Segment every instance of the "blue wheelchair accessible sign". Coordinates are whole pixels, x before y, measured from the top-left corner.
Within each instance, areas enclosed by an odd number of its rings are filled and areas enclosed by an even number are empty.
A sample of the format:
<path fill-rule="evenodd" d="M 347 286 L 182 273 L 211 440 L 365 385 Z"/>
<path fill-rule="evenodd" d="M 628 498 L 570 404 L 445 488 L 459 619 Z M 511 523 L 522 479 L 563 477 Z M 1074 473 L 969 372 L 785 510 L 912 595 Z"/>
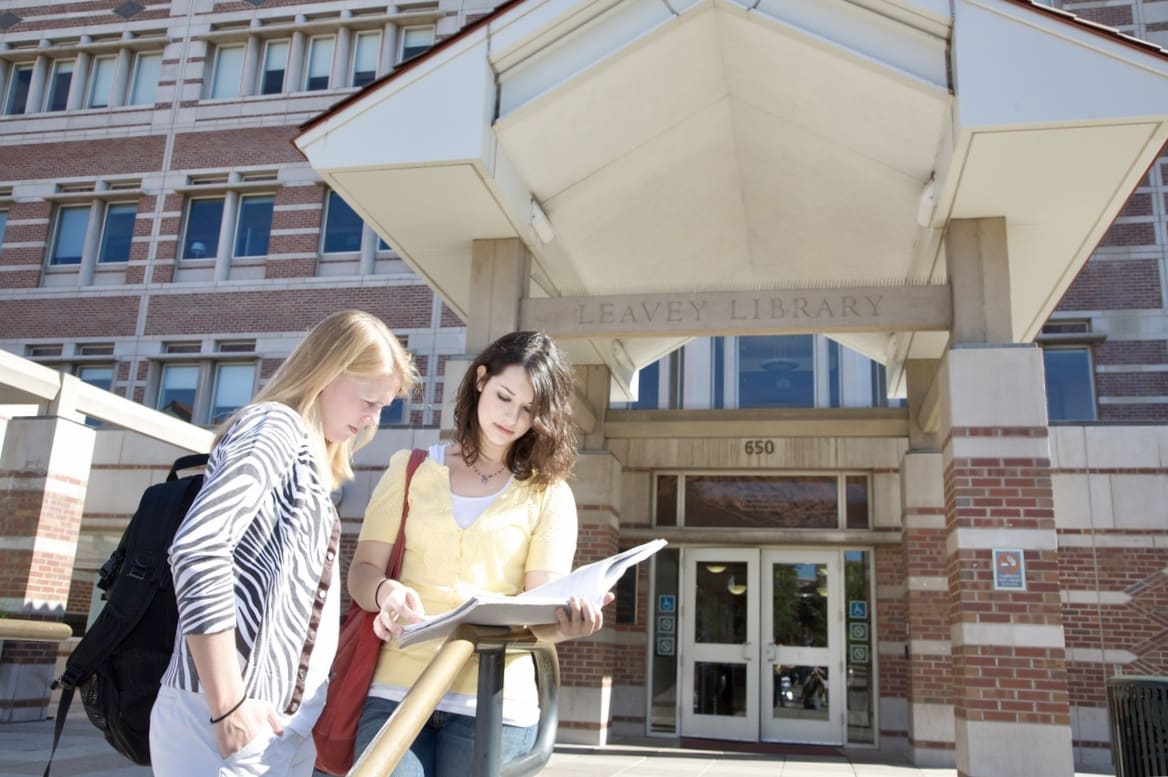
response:
<path fill-rule="evenodd" d="M 675 612 L 676 608 L 676 599 L 674 595 L 658 595 L 658 602 L 657 611 L 666 613 Z"/>
<path fill-rule="evenodd" d="M 854 619 L 863 619 L 867 618 L 867 602 L 862 600 L 853 600 L 849 602 L 849 618 Z"/>

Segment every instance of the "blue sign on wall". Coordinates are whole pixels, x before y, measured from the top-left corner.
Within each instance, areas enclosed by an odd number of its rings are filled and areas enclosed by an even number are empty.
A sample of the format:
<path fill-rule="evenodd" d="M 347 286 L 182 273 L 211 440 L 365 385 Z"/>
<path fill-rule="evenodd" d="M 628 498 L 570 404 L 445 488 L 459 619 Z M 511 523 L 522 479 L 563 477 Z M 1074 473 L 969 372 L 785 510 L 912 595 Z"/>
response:
<path fill-rule="evenodd" d="M 676 612 L 676 597 L 673 595 L 659 595 L 657 608 L 658 612 Z"/>

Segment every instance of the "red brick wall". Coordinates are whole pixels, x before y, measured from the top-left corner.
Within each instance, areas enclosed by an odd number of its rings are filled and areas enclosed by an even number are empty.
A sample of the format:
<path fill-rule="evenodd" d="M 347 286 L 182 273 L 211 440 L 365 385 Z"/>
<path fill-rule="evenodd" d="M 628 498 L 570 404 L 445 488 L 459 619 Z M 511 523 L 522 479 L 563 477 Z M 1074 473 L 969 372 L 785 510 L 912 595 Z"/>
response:
<path fill-rule="evenodd" d="M 959 719 L 988 721 L 1070 725 L 1070 716 L 1064 648 L 954 643 L 952 653 L 955 713 Z M 952 458 L 948 459 L 944 475 L 947 531 L 951 534 L 962 528 L 1054 530 L 1053 497 L 1048 459 Z M 992 553 L 987 549 L 958 547 L 948 558 L 951 624 L 967 623 L 1059 626 L 1062 615 L 1057 550 L 1025 550 L 1027 590 L 994 591 Z M 951 446 L 953 437 L 1033 437 L 1046 435 L 1046 429 L 954 429 L 945 447 Z"/>

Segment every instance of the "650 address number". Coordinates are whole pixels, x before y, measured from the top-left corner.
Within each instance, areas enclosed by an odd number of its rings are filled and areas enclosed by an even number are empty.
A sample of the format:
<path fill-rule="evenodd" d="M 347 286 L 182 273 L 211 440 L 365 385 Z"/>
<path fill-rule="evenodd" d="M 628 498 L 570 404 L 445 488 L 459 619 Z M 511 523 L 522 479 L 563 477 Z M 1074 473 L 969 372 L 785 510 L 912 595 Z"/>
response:
<path fill-rule="evenodd" d="M 775 443 L 773 440 L 751 439 L 744 442 L 744 451 L 746 455 L 770 455 L 775 453 Z"/>

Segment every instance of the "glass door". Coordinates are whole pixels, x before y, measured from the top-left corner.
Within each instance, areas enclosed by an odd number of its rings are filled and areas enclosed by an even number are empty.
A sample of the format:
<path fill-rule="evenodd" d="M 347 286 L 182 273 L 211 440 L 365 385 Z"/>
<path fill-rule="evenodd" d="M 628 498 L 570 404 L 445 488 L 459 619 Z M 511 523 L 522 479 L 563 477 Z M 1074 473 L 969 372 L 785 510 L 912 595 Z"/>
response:
<path fill-rule="evenodd" d="M 842 620 L 842 588 L 839 552 L 799 550 L 765 550 L 761 552 L 762 647 L 761 718 L 760 736 L 765 741 L 843 744 Z"/>
<path fill-rule="evenodd" d="M 681 729 L 683 735 L 732 740 L 757 741 L 759 733 L 759 601 L 759 551 L 755 549 L 686 549 L 684 570 L 685 590 L 682 618 L 684 641 L 682 657 Z"/>

